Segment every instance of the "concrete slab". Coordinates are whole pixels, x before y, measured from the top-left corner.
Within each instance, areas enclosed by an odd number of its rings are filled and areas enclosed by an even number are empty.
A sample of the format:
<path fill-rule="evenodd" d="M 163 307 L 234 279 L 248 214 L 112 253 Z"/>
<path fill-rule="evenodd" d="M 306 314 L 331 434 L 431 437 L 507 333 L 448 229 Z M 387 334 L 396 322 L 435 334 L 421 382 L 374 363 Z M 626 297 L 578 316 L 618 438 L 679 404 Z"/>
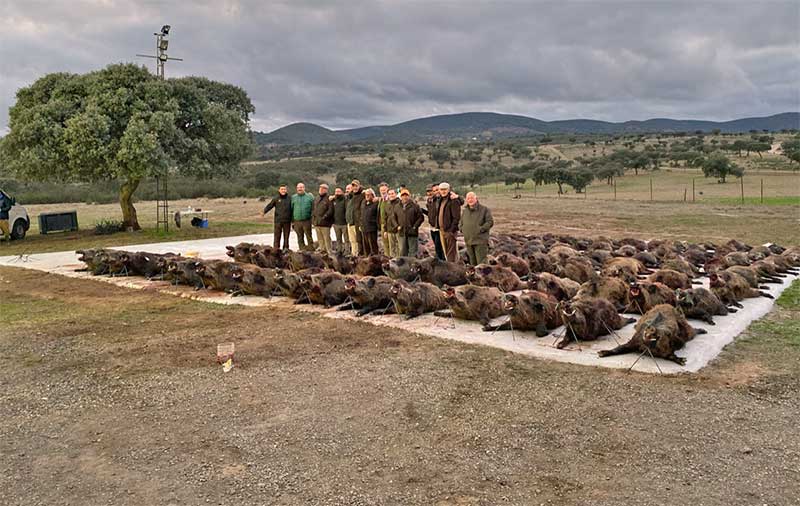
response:
<path fill-rule="evenodd" d="M 13 256 L 0 257 L 0 265 L 28 268 L 78 278 L 87 278 L 136 289 L 148 289 L 214 303 L 267 307 L 291 307 L 297 310 L 318 313 L 327 318 L 358 319 L 376 325 L 387 326 L 421 334 L 473 344 L 490 346 L 542 359 L 592 366 L 625 369 L 631 368 L 639 372 L 672 374 L 698 371 L 709 363 L 753 321 L 767 314 L 773 306 L 774 300 L 765 298 L 749 299 L 742 302 L 744 308 L 733 314 L 723 317 L 715 317 L 716 325 L 712 326 L 696 320 L 689 320 L 693 326 L 708 330 L 707 334 L 698 336 L 676 354 L 686 358 L 686 366 L 667 361 L 633 354 L 601 358 L 597 357 L 597 351 L 614 347 L 619 342 L 626 342 L 633 335 L 633 325 L 627 326 L 612 336 L 606 336 L 594 342 L 573 343 L 561 351 L 554 346 L 564 328 L 560 328 L 542 339 L 531 332 L 498 331 L 493 333 L 482 331 L 478 323 L 426 315 L 410 320 L 398 315 L 356 317 L 353 311 L 338 311 L 310 305 L 294 305 L 290 299 L 279 297 L 268 299 L 251 296 L 234 297 L 219 292 L 195 291 L 188 287 L 172 285 L 162 281 L 150 281 L 135 277 L 96 277 L 84 272 L 74 272 L 83 266 L 72 251 L 34 254 L 27 257 Z M 135 251 L 190 253 L 206 259 L 227 259 L 225 246 L 243 242 L 272 244 L 272 234 L 263 234 L 179 242 L 130 245 L 118 248 Z M 788 276 L 781 285 L 770 285 L 769 292 L 776 298 L 798 277 Z M 295 238 L 292 234 L 291 245 L 296 246 Z M 707 287 L 709 279 L 703 278 L 703 284 Z"/>

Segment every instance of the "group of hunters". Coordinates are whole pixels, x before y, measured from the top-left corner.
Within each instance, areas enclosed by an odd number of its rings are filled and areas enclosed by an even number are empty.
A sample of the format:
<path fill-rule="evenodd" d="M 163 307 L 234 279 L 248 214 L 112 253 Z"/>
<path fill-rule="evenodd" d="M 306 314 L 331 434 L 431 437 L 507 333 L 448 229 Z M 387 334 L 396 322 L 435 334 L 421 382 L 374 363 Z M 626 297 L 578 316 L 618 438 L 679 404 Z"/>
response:
<path fill-rule="evenodd" d="M 279 195 L 272 199 L 262 211 L 263 215 L 274 209 L 274 248 L 281 248 L 281 237 L 284 249 L 289 249 L 290 229 L 294 229 L 300 250 L 313 248 L 312 227 L 316 230 L 319 249 L 333 255 L 331 227 L 336 236 L 336 251 L 357 256 L 379 254 L 379 239 L 384 254 L 390 257 L 417 255 L 419 229 L 427 217 L 436 255 L 439 259 L 454 262 L 458 259 L 457 238 L 460 232 L 463 237 L 470 263 L 474 265 L 484 262 L 488 252 L 489 234 L 494 222 L 490 210 L 479 202 L 475 193 L 469 191 L 464 198 L 453 192 L 447 182 L 428 186 L 426 194 L 426 208 L 421 208 L 404 185 L 395 190 L 386 183 L 379 184 L 377 196 L 372 188 L 364 189 L 359 180 L 355 179 L 343 189 L 337 186 L 331 196 L 328 184 L 320 184 L 317 196 L 307 193 L 303 183 L 297 183 L 295 194 L 290 196 L 286 185 L 279 186 Z"/>

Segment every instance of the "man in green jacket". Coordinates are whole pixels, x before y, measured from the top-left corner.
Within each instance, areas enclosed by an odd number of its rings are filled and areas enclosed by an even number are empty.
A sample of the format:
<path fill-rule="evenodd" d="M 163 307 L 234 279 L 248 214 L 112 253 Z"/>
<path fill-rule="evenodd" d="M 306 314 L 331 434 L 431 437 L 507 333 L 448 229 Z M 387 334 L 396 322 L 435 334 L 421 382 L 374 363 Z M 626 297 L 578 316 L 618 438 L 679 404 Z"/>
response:
<path fill-rule="evenodd" d="M 463 236 L 471 266 L 484 263 L 488 252 L 489 234 L 493 224 L 493 220 L 491 212 L 488 208 L 479 203 L 476 195 L 473 191 L 466 194 L 466 205 L 463 209 L 459 223 L 459 229 Z"/>
<path fill-rule="evenodd" d="M 292 225 L 297 237 L 299 250 L 309 249 L 313 249 L 314 245 L 312 234 L 311 218 L 314 199 L 312 195 L 305 192 L 305 186 L 302 182 L 297 184 L 296 189 L 296 194 L 291 197 L 292 211 Z M 308 244 L 306 246 L 306 238 Z"/>

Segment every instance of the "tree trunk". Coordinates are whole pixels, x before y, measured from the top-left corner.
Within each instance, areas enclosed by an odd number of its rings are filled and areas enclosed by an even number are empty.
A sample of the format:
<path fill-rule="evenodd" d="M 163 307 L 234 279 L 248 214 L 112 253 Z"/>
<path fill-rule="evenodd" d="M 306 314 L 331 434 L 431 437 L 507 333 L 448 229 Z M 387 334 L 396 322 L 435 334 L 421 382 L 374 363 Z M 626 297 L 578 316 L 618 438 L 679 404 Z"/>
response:
<path fill-rule="evenodd" d="M 132 202 L 132 197 L 140 182 L 140 179 L 131 179 L 123 183 L 120 190 L 119 200 L 123 217 L 123 228 L 125 229 L 140 230 L 136 210 Z"/>

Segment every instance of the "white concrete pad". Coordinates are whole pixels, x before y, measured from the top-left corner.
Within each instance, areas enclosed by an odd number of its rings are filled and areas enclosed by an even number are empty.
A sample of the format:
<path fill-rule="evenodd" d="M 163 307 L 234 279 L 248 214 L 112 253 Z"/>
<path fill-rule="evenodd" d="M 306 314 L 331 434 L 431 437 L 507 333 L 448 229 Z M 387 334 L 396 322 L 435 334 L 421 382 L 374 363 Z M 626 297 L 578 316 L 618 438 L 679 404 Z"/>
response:
<path fill-rule="evenodd" d="M 676 354 L 687 359 L 684 367 L 672 362 L 634 354 L 599 358 L 596 351 L 615 347 L 618 342 L 626 342 L 633 334 L 633 324 L 627 326 L 612 336 L 606 336 L 596 341 L 573 343 L 561 351 L 554 346 L 564 328 L 557 329 L 547 336 L 538 339 L 533 332 L 514 332 L 510 331 L 484 332 L 477 322 L 435 317 L 429 314 L 410 320 L 398 315 L 356 317 L 353 311 L 338 311 L 317 306 L 296 305 L 289 299 L 282 297 L 265 298 L 252 296 L 233 297 L 219 292 L 196 291 L 184 286 L 175 286 L 163 281 L 148 281 L 142 278 L 93 276 L 85 272 L 75 272 L 83 266 L 73 251 L 33 254 L 27 257 L 13 256 L 0 257 L 0 265 L 28 268 L 79 278 L 87 278 L 138 289 L 153 289 L 176 295 L 214 303 L 269 307 L 293 307 L 299 310 L 319 313 L 325 317 L 351 319 L 357 319 L 377 325 L 387 326 L 435 337 L 494 347 L 543 359 L 584 365 L 636 370 L 641 372 L 673 374 L 698 371 L 712 360 L 754 320 L 762 317 L 771 310 L 775 300 L 764 298 L 746 299 L 737 313 L 715 318 L 716 326 L 695 320 L 689 320 L 694 327 L 706 329 L 709 333 L 697 336 Z M 190 253 L 206 259 L 227 259 L 225 246 L 244 242 L 272 244 L 272 234 L 243 236 L 163 243 L 128 245 L 118 248 L 132 251 Z M 769 293 L 776 298 L 798 277 L 788 275 L 782 284 L 769 285 Z M 295 237 L 292 233 L 291 244 L 296 247 Z M 703 285 L 708 287 L 708 278 L 703 278 Z"/>

